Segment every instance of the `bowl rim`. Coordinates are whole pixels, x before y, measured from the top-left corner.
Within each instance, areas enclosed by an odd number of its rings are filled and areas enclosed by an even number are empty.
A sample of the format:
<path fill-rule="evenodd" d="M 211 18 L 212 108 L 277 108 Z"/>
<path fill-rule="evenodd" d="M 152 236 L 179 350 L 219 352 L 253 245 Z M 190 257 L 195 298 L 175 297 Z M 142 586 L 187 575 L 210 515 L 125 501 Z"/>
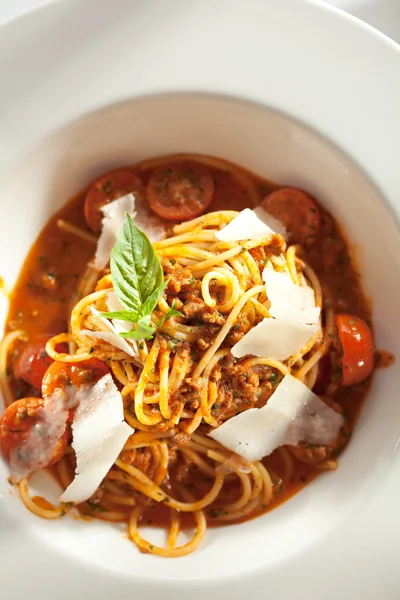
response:
<path fill-rule="evenodd" d="M 385 81 L 382 73 L 373 72 L 377 89 L 381 84 L 386 103 L 384 116 L 379 94 L 371 89 L 370 70 L 359 73 L 360 96 L 365 95 L 369 108 L 357 111 L 357 102 L 348 98 L 350 116 L 344 119 L 345 123 L 340 123 L 340 117 L 346 104 L 337 97 L 338 107 L 330 123 L 326 108 L 333 109 L 334 101 L 330 98 L 324 110 L 314 101 L 315 112 L 309 107 L 307 95 L 300 93 L 295 102 L 284 97 L 284 86 L 267 95 L 264 88 L 248 94 L 241 87 L 229 86 L 228 94 L 266 106 L 292 118 L 317 132 L 343 151 L 364 172 L 381 194 L 396 217 L 400 219 L 400 206 L 396 199 L 400 197 L 400 182 L 395 174 L 396 140 L 400 139 L 400 119 L 391 120 L 392 115 L 398 115 L 400 104 L 400 82 L 395 83 L 400 65 L 400 46 L 370 26 L 334 7 L 323 4 L 315 0 L 305 0 L 301 3 L 295 0 L 264 0 L 265 4 L 278 11 L 278 4 L 297 14 L 297 19 L 311 32 L 307 20 L 311 14 L 317 28 L 319 20 L 322 28 L 330 20 L 332 29 L 344 36 L 347 49 L 353 45 L 361 50 L 369 47 L 371 65 L 375 58 L 378 65 L 383 61 L 391 78 Z M 53 19 L 68 14 L 67 0 L 48 0 L 44 5 L 30 10 L 2 25 L 0 29 L 0 46 L 9 44 L 10 54 L 18 51 L 17 42 L 10 42 L 14 35 L 18 41 L 19 31 L 33 29 L 42 20 L 51 24 Z M 207 85 L 207 78 L 202 74 L 201 84 L 191 79 L 188 84 L 188 92 L 227 92 L 224 81 L 219 86 L 212 77 Z M 311 61 L 304 68 L 303 78 L 313 87 L 316 75 L 320 76 L 320 87 L 328 77 L 320 71 L 321 63 Z M 210 582 L 214 591 L 219 588 L 222 596 L 226 595 L 225 581 L 196 581 L 199 593 L 210 589 Z M 158 594 L 166 584 L 183 598 L 185 593 L 185 582 L 154 582 L 154 589 Z M 140 96 L 160 93 L 164 84 L 152 81 L 140 92 Z M 349 61 L 351 73 L 335 73 L 335 81 L 342 80 L 345 89 L 349 84 L 356 65 Z M 112 592 L 112 584 L 101 576 L 95 586 L 99 593 Z M 29 551 L 23 560 L 31 560 L 31 569 L 38 575 L 44 572 L 41 562 L 29 556 Z M 240 582 L 231 580 L 229 598 L 239 597 L 244 592 L 238 588 Z M 91 0 L 69 0 L 70 5 L 79 5 L 86 16 Z M 265 574 L 261 571 L 252 574 L 254 584 L 265 585 Z M 72 580 L 78 565 L 66 565 L 63 579 L 68 575 Z M 44 546 L 38 543 L 38 554 L 52 562 L 52 558 Z M 131 591 L 128 580 L 121 583 L 122 597 L 127 597 Z M 186 84 L 175 79 L 169 92 L 178 91 Z M 42 133 L 35 131 L 30 134 L 29 143 L 33 145 Z M 371 146 L 385 149 L 381 157 L 369 146 L 368 141 L 372 141 Z M 23 545 L 23 532 L 18 532 L 15 543 Z M 148 591 L 146 584 L 138 582 L 136 590 Z M 259 7 L 262 0 L 248 0 L 247 4 Z M 123 4 L 125 0 L 107 0 L 106 4 Z M 106 105 L 115 99 L 111 93 L 105 99 Z M 341 47 L 339 60 L 345 60 L 346 54 Z M 167 0 L 170 5 L 181 4 L 181 0 Z M 12 150 L 16 157 L 22 150 L 22 146 Z M 336 49 L 329 45 L 331 61 Z M 70 588 L 70 592 L 80 594 L 79 587 Z M 367 114 L 374 117 L 376 122 L 368 122 Z M 8 163 L 0 157 L 0 168 Z M 58 113 L 57 118 L 61 123 L 64 113 Z M 54 118 L 49 124 L 49 132 L 54 126 Z M 216 0 L 222 5 L 227 4 L 227 0 Z M 132 93 L 132 89 L 126 89 L 127 98 Z M 369 134 L 361 134 L 369 125 Z M 331 88 L 327 81 L 326 97 Z M 335 41 L 328 36 L 327 43 L 331 44 Z M 74 112 L 74 120 L 82 115 Z M 95 574 L 89 571 L 87 579 Z M 277 583 L 270 583 L 274 590 Z M 0 61 L 0 76 L 3 67 Z M 233 0 L 236 8 L 238 2 Z"/>

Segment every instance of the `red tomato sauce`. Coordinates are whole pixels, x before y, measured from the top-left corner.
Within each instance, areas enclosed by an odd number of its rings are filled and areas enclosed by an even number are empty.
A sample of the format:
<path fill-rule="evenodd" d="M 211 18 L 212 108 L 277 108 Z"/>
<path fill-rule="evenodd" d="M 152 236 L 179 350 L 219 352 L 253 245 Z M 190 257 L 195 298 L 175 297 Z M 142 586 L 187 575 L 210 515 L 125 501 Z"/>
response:
<path fill-rule="evenodd" d="M 7 333 L 16 329 L 23 329 L 31 340 L 43 333 L 54 335 L 68 330 L 68 308 L 78 282 L 87 264 L 93 257 L 95 245 L 57 227 L 57 220 L 62 219 L 87 232 L 93 234 L 85 221 L 84 204 L 88 187 L 65 204 L 61 210 L 51 217 L 30 250 L 10 297 L 10 306 L 6 324 Z M 371 327 L 371 306 L 362 289 L 360 274 L 352 255 L 351 248 L 333 217 L 314 199 L 319 213 L 318 232 L 310 245 L 306 247 L 304 257 L 318 275 L 323 288 L 324 296 L 337 313 L 349 313 L 364 319 Z M 241 210 L 247 207 L 254 208 L 255 201 L 249 197 L 248 188 L 237 179 L 237 172 L 251 183 L 260 203 L 268 193 L 285 187 L 271 182 L 236 166 L 231 169 L 220 169 L 207 165 L 206 169 L 211 175 L 214 187 L 213 198 L 207 206 L 206 212 L 221 210 Z M 284 454 L 278 449 L 264 461 L 269 471 L 276 475 L 276 491 L 267 511 L 289 498 L 321 472 L 293 458 L 293 471 L 288 474 Z M 351 433 L 368 392 L 370 377 L 360 384 L 349 387 L 339 387 L 331 398 L 342 407 Z M 22 343 L 17 345 L 10 361 L 10 382 L 16 398 L 39 394 L 30 385 L 16 377 L 13 370 L 24 347 Z M 169 509 L 163 505 L 153 509 L 148 509 L 143 518 L 145 524 L 164 524 L 169 521 Z M 121 166 L 121 171 L 138 176 L 145 187 L 155 170 L 151 167 L 136 165 L 131 167 Z M 209 489 L 210 483 L 200 471 L 194 487 L 204 493 Z M 393 362 L 394 356 L 380 351 L 378 365 L 387 365 Z M 228 499 L 237 492 L 224 486 L 224 495 Z M 191 517 L 183 514 L 183 522 L 190 526 Z M 208 514 L 209 525 L 213 525 L 213 514 Z M 307 227 L 313 227 L 314 220 L 307 219 Z M 171 496 L 174 485 L 170 485 Z"/>

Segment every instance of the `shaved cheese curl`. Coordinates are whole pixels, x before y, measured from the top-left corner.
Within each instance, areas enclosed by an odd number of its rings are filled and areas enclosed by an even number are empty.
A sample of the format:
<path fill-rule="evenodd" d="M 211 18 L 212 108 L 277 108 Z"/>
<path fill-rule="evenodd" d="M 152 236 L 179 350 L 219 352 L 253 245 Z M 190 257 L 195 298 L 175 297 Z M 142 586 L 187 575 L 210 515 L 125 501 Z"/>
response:
<path fill-rule="evenodd" d="M 230 419 L 209 434 L 209 436 L 242 457 L 250 461 L 257 461 L 270 454 L 277 448 L 284 445 L 295 445 L 303 440 L 313 444 L 329 445 L 338 434 L 344 422 L 343 416 L 328 406 L 306 386 L 302 382 L 291 375 L 286 375 L 268 401 L 265 407 L 258 409 L 254 408 L 243 412 Z"/>
<path fill-rule="evenodd" d="M 72 446 L 75 451 L 77 463 L 75 477 L 70 485 L 61 496 L 61 501 L 81 503 L 91 497 L 97 489 L 121 452 L 128 438 L 134 431 L 128 424 L 123 421 L 123 404 L 121 395 L 114 383 L 110 374 L 107 374 L 88 390 L 86 396 L 82 398 L 76 411 L 72 427 L 73 438 Z"/>
<path fill-rule="evenodd" d="M 240 212 L 238 216 L 233 219 L 229 224 L 215 234 L 217 238 L 222 241 L 232 242 L 249 239 L 253 240 L 262 239 L 279 233 L 285 237 L 286 231 L 282 224 L 260 207 L 253 210 L 248 208 Z"/>

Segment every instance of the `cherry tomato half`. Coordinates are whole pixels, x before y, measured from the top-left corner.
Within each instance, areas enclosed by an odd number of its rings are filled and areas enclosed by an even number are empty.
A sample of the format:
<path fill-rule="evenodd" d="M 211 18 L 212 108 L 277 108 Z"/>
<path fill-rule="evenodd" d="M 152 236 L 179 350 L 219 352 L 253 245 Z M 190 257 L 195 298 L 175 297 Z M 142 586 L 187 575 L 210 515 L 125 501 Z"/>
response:
<path fill-rule="evenodd" d="M 52 337 L 50 334 L 44 334 L 36 337 L 32 342 L 27 345 L 21 354 L 16 364 L 14 371 L 15 377 L 22 379 L 34 387 L 40 390 L 43 377 L 48 367 L 53 363 L 53 359 L 48 356 L 45 349 L 46 342 Z"/>
<path fill-rule="evenodd" d="M 16 401 L 9 405 L 3 414 L 0 418 L 0 443 L 2 452 L 6 459 L 9 459 L 10 453 L 14 448 L 23 448 L 25 442 L 29 435 L 31 430 L 40 420 L 38 409 L 43 407 L 45 402 L 42 398 L 28 397 Z M 59 460 L 64 455 L 68 442 L 69 433 L 67 428 L 61 437 L 49 461 L 46 466 L 53 464 Z"/>
<path fill-rule="evenodd" d="M 178 221 L 186 221 L 201 215 L 206 209 L 212 200 L 214 192 L 214 181 L 208 170 L 202 166 L 188 161 L 182 161 L 164 165 L 154 170 L 149 180 L 147 188 L 148 199 L 151 209 L 159 216 L 167 220 Z"/>
<path fill-rule="evenodd" d="M 110 371 L 106 364 L 97 358 L 94 358 L 77 363 L 68 363 L 56 361 L 48 368 L 43 378 L 42 385 L 42 395 L 45 398 L 53 393 L 55 389 L 71 387 L 78 388 L 82 385 L 88 383 L 95 383 Z"/>
<path fill-rule="evenodd" d="M 282 223 L 285 227 L 292 241 L 307 247 L 311 246 L 314 242 L 320 226 L 320 220 L 319 211 L 315 203 L 309 195 L 302 191 L 294 188 L 283 188 L 274 191 L 264 198 L 261 205 L 266 211 Z"/>
<path fill-rule="evenodd" d="M 143 184 L 140 178 L 133 174 L 127 171 L 116 171 L 100 178 L 92 184 L 85 198 L 84 211 L 85 218 L 89 227 L 96 233 L 101 233 L 103 215 L 101 208 L 112 201 L 129 193 L 136 195 L 143 199 L 145 193 Z"/>
<path fill-rule="evenodd" d="M 358 317 L 346 314 L 340 314 L 336 316 L 336 324 L 342 351 L 341 361 L 342 371 L 342 386 L 349 386 L 358 384 L 367 378 L 373 370 L 374 366 L 375 349 L 370 328 L 365 321 Z"/>

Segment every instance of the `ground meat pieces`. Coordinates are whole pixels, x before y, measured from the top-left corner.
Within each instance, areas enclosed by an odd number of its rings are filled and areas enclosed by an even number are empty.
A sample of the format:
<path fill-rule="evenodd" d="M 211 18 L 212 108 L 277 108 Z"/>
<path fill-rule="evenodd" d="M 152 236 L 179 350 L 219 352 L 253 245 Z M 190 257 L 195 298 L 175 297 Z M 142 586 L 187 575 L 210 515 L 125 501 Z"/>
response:
<path fill-rule="evenodd" d="M 184 314 L 187 319 L 196 319 L 210 324 L 214 324 L 222 326 L 225 322 L 225 316 L 217 310 L 213 308 L 208 306 L 201 298 L 195 298 L 185 303 L 182 310 Z"/>
<path fill-rule="evenodd" d="M 220 325 L 218 326 L 223 326 L 225 322 L 226 319 L 224 315 L 217 310 L 211 309 L 208 310 L 210 311 L 205 311 L 203 314 L 202 318 L 206 323 Z"/>
<path fill-rule="evenodd" d="M 235 323 L 232 327 L 229 333 L 226 337 L 222 345 L 225 347 L 234 345 L 241 340 L 244 335 L 250 330 L 251 324 L 247 316 L 239 316 Z"/>
<path fill-rule="evenodd" d="M 328 446 L 316 445 L 307 444 L 306 442 L 302 442 L 295 446 L 288 446 L 291 453 L 300 461 L 307 464 L 317 464 L 324 461 L 329 459 L 331 456 L 333 451 L 332 447 Z"/>
<path fill-rule="evenodd" d="M 221 374 L 223 379 L 230 381 L 232 389 L 242 395 L 248 395 L 253 393 L 259 386 L 259 375 L 249 363 L 248 359 L 242 360 L 236 360 L 231 354 L 227 354 L 221 362 L 222 369 Z"/>
<path fill-rule="evenodd" d="M 121 456 L 124 462 L 131 465 L 139 470 L 153 480 L 155 479 L 159 470 L 159 460 L 153 455 L 153 451 L 149 446 L 144 448 L 141 448 L 123 451 Z M 147 507 L 151 507 L 155 505 L 155 501 L 141 492 L 130 488 L 129 492 L 136 500 L 138 504 Z M 170 439 L 167 439 L 168 449 L 168 469 L 174 468 L 177 461 L 177 451 L 175 447 L 170 445 Z M 166 473 L 166 477 L 160 485 L 164 484 L 168 478 Z"/>
<path fill-rule="evenodd" d="M 150 448 L 143 448 L 128 450 L 124 450 L 122 453 L 122 460 L 126 463 L 138 469 L 142 472 L 146 474 L 150 479 L 153 479 L 156 473 L 156 469 L 157 465 L 154 464 L 153 458 L 153 454 Z"/>
<path fill-rule="evenodd" d="M 126 463 L 138 469 L 145 474 L 152 480 L 156 477 L 159 466 L 158 462 L 153 455 L 152 448 L 147 447 L 129 450 L 124 450 L 122 453 L 122 460 Z M 177 452 L 175 447 L 168 444 L 168 466 L 171 467 L 176 463 L 177 457 Z"/>
<path fill-rule="evenodd" d="M 169 275 L 173 273 L 176 269 L 176 261 L 163 257 L 161 257 L 160 260 L 164 274 Z"/>
<path fill-rule="evenodd" d="M 171 260 L 162 257 L 161 261 L 164 274 L 170 276 L 170 278 L 166 290 L 166 294 L 175 295 L 182 292 L 190 292 L 193 288 L 196 289 L 198 283 L 193 276 L 189 269 L 183 269 L 178 265 Z"/>
<path fill-rule="evenodd" d="M 187 433 L 179 431 L 170 439 L 170 444 L 173 446 L 185 445 L 186 444 L 190 441 L 190 437 Z"/>
<path fill-rule="evenodd" d="M 248 359 L 237 360 L 231 354 L 227 354 L 213 370 L 210 376 L 210 380 L 217 383 L 217 399 L 212 408 L 212 414 L 218 421 L 222 422 L 243 411 L 256 406 L 264 405 L 274 390 L 274 384 L 270 381 L 277 378 L 272 368 L 263 365 L 255 366 L 250 365 Z"/>
<path fill-rule="evenodd" d="M 217 364 L 212 371 L 209 380 L 216 383 L 221 380 L 222 376 L 221 366 L 218 364 Z"/>
<path fill-rule="evenodd" d="M 269 244 L 265 247 L 266 251 L 266 253 L 268 257 L 272 255 L 278 256 L 286 251 L 286 243 L 284 239 L 281 235 L 274 235 L 271 239 Z"/>
<path fill-rule="evenodd" d="M 264 247 L 260 246 L 258 246 L 258 247 L 250 249 L 249 252 L 252 257 L 253 257 L 259 268 L 262 271 L 265 265 L 265 259 L 266 255 L 265 254 Z"/>
<path fill-rule="evenodd" d="M 220 383 L 217 388 L 217 400 L 214 404 L 212 411 L 213 416 L 220 422 L 225 421 L 234 416 L 253 406 L 251 402 L 248 398 L 240 396 L 229 387 L 229 385 Z"/>
<path fill-rule="evenodd" d="M 184 384 L 180 387 L 182 388 L 186 387 L 198 393 L 203 389 L 204 381 L 202 377 L 188 377 L 187 379 L 186 377 Z"/>
<path fill-rule="evenodd" d="M 162 258 L 162 265 L 165 274 L 170 276 L 166 291 L 168 300 L 171 301 L 175 299 L 177 308 L 182 311 L 187 320 L 222 326 L 225 322 L 225 317 L 217 310 L 207 305 L 202 298 L 201 291 L 201 282 L 193 277 L 190 269 L 182 269 L 170 260 Z M 179 298 L 176 297 L 179 293 Z"/>
<path fill-rule="evenodd" d="M 216 336 L 220 330 L 220 327 L 213 325 L 208 325 L 201 328 L 200 336 L 197 340 L 197 346 L 199 350 L 203 352 L 207 350 L 212 344 Z"/>
<path fill-rule="evenodd" d="M 220 362 L 211 374 L 211 380 L 217 382 L 217 400 L 212 408 L 212 412 L 216 419 L 222 422 L 239 413 L 255 406 L 259 395 L 259 375 L 250 368 L 248 368 L 248 361 L 237 361 L 231 354 L 227 354 Z"/>
<path fill-rule="evenodd" d="M 189 301 L 185 304 L 183 309 L 185 317 L 189 319 L 197 318 L 198 319 L 200 318 L 204 309 L 204 302 L 199 298 Z"/>
<path fill-rule="evenodd" d="M 281 236 L 277 235 L 271 239 L 270 245 L 266 246 L 259 246 L 255 248 L 250 249 L 249 252 L 255 261 L 261 273 L 265 267 L 268 260 L 271 256 L 278 256 L 286 251 L 286 244 Z"/>
<path fill-rule="evenodd" d="M 259 378 L 257 374 L 251 370 L 247 371 L 245 365 L 238 364 L 235 370 L 235 374 L 232 378 L 232 387 L 233 391 L 238 393 L 239 395 L 248 397 L 252 403 L 255 403 L 257 399 L 257 395 L 259 384 Z"/>
<path fill-rule="evenodd" d="M 189 410 L 196 410 L 200 404 L 201 394 L 203 389 L 204 383 L 204 379 L 201 377 L 187 377 L 179 388 L 175 392 L 172 398 L 172 402 L 177 402 L 184 403 Z"/>

